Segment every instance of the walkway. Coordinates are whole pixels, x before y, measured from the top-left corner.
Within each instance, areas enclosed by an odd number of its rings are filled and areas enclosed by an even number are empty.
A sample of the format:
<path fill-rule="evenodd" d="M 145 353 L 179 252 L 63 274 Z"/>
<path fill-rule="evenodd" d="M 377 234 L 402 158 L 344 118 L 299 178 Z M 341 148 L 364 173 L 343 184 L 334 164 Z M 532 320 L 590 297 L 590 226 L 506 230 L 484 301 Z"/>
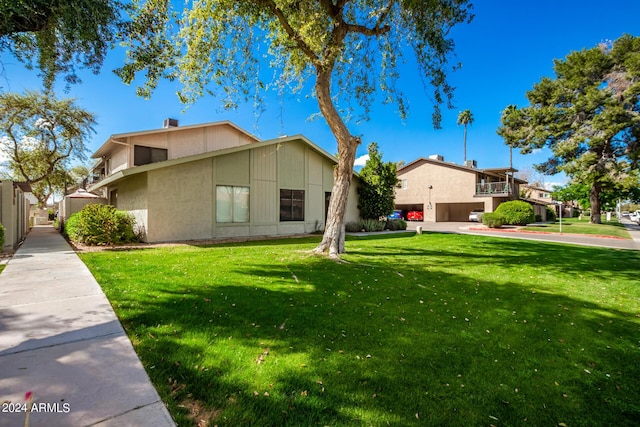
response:
<path fill-rule="evenodd" d="M 25 403 L 25 393 L 31 392 L 37 411 L 31 411 L 29 426 L 175 426 L 149 379 L 130 342 L 103 292 L 87 268 L 58 232 L 50 226 L 37 226 L 32 228 L 27 238 L 0 275 L 0 405 L 0 426 L 24 426 L 25 412 L 6 413 L 16 407 L 4 402 Z"/>

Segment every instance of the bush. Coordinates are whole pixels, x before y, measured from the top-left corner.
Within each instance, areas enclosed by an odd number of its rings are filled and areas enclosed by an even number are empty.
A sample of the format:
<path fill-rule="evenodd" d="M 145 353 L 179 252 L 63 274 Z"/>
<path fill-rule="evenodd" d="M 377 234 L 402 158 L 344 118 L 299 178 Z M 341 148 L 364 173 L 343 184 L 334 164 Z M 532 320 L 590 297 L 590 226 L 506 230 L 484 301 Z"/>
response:
<path fill-rule="evenodd" d="M 374 219 L 365 219 L 361 220 L 362 229 L 363 229 L 367 232 L 376 232 L 383 231 L 385 227 L 385 222 Z"/>
<path fill-rule="evenodd" d="M 549 206 L 547 206 L 546 209 L 546 217 L 547 221 L 555 221 L 556 219 L 556 214 L 554 209 Z"/>
<path fill-rule="evenodd" d="M 534 222 L 535 218 L 534 209 L 528 202 L 517 200 L 501 203 L 494 212 L 502 216 L 504 220 L 504 224 L 519 225 L 525 225 L 529 223 Z"/>
<path fill-rule="evenodd" d="M 79 213 L 74 213 L 68 218 L 66 222 L 64 222 L 63 229 L 65 235 L 72 241 L 76 242 L 80 242 L 82 237 L 80 226 Z"/>
<path fill-rule="evenodd" d="M 5 230 L 1 223 L 0 226 L 0 251 L 1 253 L 4 246 L 4 232 Z"/>
<path fill-rule="evenodd" d="M 407 228 L 407 222 L 401 219 L 391 219 L 386 221 L 385 228 L 386 229 L 393 231 L 400 230 L 406 230 Z"/>
<path fill-rule="evenodd" d="M 502 215 L 498 213 L 494 212 L 487 212 L 482 215 L 482 223 L 490 228 L 500 228 L 504 223 L 504 219 Z"/>
<path fill-rule="evenodd" d="M 133 242 L 138 240 L 134 231 L 135 221 L 131 215 L 125 212 L 116 210 L 116 208 L 109 205 L 91 204 L 85 206 L 81 211 L 71 216 L 65 225 L 65 232 L 71 241 L 93 245 L 107 245 Z"/>

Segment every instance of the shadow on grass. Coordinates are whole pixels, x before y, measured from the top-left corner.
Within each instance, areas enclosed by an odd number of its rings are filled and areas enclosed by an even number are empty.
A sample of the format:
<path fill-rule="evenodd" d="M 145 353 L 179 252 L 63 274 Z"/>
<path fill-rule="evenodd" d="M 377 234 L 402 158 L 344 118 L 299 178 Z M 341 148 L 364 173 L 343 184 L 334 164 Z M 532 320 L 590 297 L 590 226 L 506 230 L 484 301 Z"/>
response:
<path fill-rule="evenodd" d="M 209 266 L 226 272 L 209 282 L 182 272 L 165 280 L 134 285 L 112 272 L 101 279 L 146 368 L 174 415 L 186 412 L 184 403 L 193 399 L 212 411 L 212 425 L 446 425 L 531 424 L 632 425 L 640 414 L 639 403 L 638 320 L 632 309 L 539 289 L 538 283 L 520 283 L 472 273 L 492 262 L 501 268 L 517 264 L 528 274 L 541 264 L 556 271 L 577 270 L 572 259 L 588 256 L 595 274 L 619 272 L 614 281 L 627 280 L 631 266 L 612 268 L 593 254 L 605 254 L 573 247 L 550 248 L 526 242 L 517 243 L 461 236 L 448 246 L 436 241 L 431 248 L 426 240 L 408 240 L 405 247 L 375 239 L 353 240 L 344 265 L 319 257 L 292 255 L 290 246 L 266 260 L 256 255 L 251 262 Z"/>

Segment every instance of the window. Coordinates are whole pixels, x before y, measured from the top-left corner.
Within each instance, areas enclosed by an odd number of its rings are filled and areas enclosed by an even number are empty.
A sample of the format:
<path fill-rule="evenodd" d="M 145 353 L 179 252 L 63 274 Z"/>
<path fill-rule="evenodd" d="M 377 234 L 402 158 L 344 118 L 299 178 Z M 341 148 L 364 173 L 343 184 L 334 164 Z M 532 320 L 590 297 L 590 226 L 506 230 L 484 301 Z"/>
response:
<path fill-rule="evenodd" d="M 134 148 L 134 166 L 139 166 L 157 162 L 164 161 L 168 159 L 168 149 L 140 146 L 136 145 Z"/>
<path fill-rule="evenodd" d="M 402 179 L 401 182 L 401 189 L 407 189 L 407 179 Z"/>
<path fill-rule="evenodd" d="M 304 207 L 305 194 L 305 190 L 296 190 L 280 189 L 280 221 L 304 221 L 304 215 L 305 205 Z"/>
<path fill-rule="evenodd" d="M 216 186 L 216 223 L 244 223 L 249 222 L 249 187 L 229 186 Z"/>

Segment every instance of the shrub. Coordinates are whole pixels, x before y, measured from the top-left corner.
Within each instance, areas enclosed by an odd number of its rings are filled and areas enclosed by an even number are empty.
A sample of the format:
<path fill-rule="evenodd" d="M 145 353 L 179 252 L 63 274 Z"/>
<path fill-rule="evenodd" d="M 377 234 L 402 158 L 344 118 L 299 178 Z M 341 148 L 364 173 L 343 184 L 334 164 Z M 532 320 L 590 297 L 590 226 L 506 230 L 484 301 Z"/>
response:
<path fill-rule="evenodd" d="M 364 219 L 360 222 L 361 224 L 363 229 L 367 232 L 376 232 L 383 231 L 385 227 L 385 222 L 379 220 L 373 219 Z"/>
<path fill-rule="evenodd" d="M 482 223 L 490 228 L 500 228 L 504 223 L 504 219 L 502 215 L 498 213 L 494 212 L 487 212 L 482 215 Z"/>
<path fill-rule="evenodd" d="M 97 204 L 88 204 L 81 211 L 71 216 L 65 225 L 65 232 L 71 241 L 84 243 L 90 245 L 99 245 L 125 243 L 132 242 L 138 240 L 134 231 L 135 221 L 131 215 L 125 212 L 116 210 L 114 206 Z"/>
<path fill-rule="evenodd" d="M 547 206 L 546 209 L 546 217 L 547 221 L 555 221 L 556 219 L 556 214 L 554 209 L 549 206 Z"/>
<path fill-rule="evenodd" d="M 1 253 L 4 246 L 4 232 L 5 230 L 1 223 L 0 226 L 0 251 Z"/>
<path fill-rule="evenodd" d="M 407 222 L 401 219 L 392 219 L 386 221 L 385 228 L 392 231 L 401 230 L 406 230 L 407 228 Z"/>
<path fill-rule="evenodd" d="M 524 225 L 533 222 L 535 219 L 534 209 L 529 203 L 518 200 L 501 203 L 494 212 L 502 216 L 504 220 L 504 224 L 519 225 Z"/>
<path fill-rule="evenodd" d="M 72 241 L 76 242 L 80 242 L 82 234 L 81 233 L 80 228 L 79 213 L 74 213 L 68 218 L 66 222 L 64 222 L 63 229 L 65 235 Z"/>

